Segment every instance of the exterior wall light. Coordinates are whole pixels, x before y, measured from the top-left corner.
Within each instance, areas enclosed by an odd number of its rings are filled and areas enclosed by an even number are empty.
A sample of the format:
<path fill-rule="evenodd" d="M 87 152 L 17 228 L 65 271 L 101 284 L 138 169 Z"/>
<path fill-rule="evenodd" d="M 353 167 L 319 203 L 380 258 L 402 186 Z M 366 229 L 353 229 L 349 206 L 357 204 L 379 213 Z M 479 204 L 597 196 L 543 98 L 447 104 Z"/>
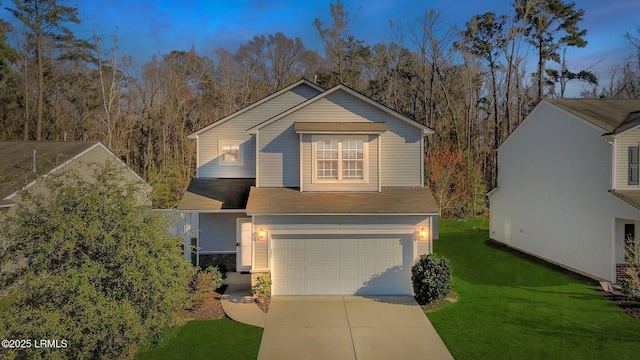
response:
<path fill-rule="evenodd" d="M 265 240 L 267 236 L 267 232 L 262 228 L 260 228 L 258 232 L 258 239 L 261 240 Z"/>
<path fill-rule="evenodd" d="M 428 235 L 428 232 L 424 227 L 419 230 L 419 239 L 422 240 L 426 240 Z"/>

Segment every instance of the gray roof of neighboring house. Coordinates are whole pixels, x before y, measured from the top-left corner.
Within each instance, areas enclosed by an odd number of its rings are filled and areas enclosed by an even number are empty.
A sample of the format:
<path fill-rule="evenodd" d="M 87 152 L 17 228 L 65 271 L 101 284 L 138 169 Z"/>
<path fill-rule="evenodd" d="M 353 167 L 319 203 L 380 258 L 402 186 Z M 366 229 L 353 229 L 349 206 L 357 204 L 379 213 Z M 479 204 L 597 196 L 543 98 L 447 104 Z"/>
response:
<path fill-rule="evenodd" d="M 425 188 L 383 188 L 381 192 L 302 192 L 294 188 L 258 188 L 252 187 L 246 209 L 248 214 L 334 214 L 439 214 L 439 209 L 429 189 Z"/>
<path fill-rule="evenodd" d="M 559 107 L 604 129 L 612 134 L 617 134 L 640 125 L 640 99 L 547 99 L 548 102 Z"/>
<path fill-rule="evenodd" d="M 0 206 L 5 205 L 10 205 L 11 201 L 5 199 L 9 196 L 43 175 L 49 172 L 58 166 L 98 144 L 99 143 L 95 141 L 0 141 Z M 36 150 L 35 173 L 33 170 L 33 151 Z"/>
<path fill-rule="evenodd" d="M 205 178 L 201 179 L 195 178 L 191 180 L 183 197 L 178 206 L 178 210 L 191 210 L 208 211 L 215 210 L 244 209 L 246 206 L 250 188 L 255 185 L 255 179 L 244 178 L 236 179 L 211 179 Z"/>

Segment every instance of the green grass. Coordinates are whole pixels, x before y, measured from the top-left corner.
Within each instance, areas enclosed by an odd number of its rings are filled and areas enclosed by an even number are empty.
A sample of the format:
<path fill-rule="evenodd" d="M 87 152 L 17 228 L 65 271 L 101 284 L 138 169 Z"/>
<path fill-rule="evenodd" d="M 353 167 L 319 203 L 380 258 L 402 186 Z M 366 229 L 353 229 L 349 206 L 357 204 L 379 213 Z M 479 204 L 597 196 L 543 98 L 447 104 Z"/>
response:
<path fill-rule="evenodd" d="M 177 335 L 169 339 L 164 346 L 140 353 L 135 358 L 141 360 L 156 359 L 256 359 L 258 354 L 263 329 L 256 327 L 239 323 L 225 318 L 216 320 L 199 320 L 191 321 L 179 328 Z"/>
<path fill-rule="evenodd" d="M 453 274 L 453 291 L 459 294 L 458 302 L 427 314 L 430 320 L 455 358 L 460 359 L 627 359 L 640 358 L 640 321 L 628 316 L 612 302 L 597 293 L 597 286 L 587 281 L 485 244 L 489 236 L 487 219 L 467 222 L 440 221 L 440 239 L 434 242 L 434 252 L 449 259 Z"/>

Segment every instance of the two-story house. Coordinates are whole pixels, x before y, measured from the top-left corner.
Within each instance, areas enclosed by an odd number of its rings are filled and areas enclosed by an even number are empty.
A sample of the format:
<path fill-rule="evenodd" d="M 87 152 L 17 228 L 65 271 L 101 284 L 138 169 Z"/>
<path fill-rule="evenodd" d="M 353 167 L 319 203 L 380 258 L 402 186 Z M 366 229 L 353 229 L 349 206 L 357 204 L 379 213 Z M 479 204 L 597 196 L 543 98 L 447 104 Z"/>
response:
<path fill-rule="evenodd" d="M 437 237 L 439 210 L 429 189 L 424 186 L 423 140 L 433 130 L 343 85 L 326 90 L 307 80 L 302 80 L 190 135 L 197 143 L 197 172 L 178 208 L 190 217 L 199 263 L 224 262 L 228 270 L 249 271 L 255 275 L 269 273 L 273 282 L 272 294 L 411 294 L 410 269 L 418 255 L 431 252 L 433 238 Z"/>
<path fill-rule="evenodd" d="M 498 149 L 498 186 L 489 193 L 491 212 L 491 237 L 498 241 L 596 279 L 614 282 L 624 274 L 625 245 L 630 245 L 637 239 L 640 222 L 639 147 L 640 141 L 640 100 L 573 99 L 569 100 L 542 100 Z"/>

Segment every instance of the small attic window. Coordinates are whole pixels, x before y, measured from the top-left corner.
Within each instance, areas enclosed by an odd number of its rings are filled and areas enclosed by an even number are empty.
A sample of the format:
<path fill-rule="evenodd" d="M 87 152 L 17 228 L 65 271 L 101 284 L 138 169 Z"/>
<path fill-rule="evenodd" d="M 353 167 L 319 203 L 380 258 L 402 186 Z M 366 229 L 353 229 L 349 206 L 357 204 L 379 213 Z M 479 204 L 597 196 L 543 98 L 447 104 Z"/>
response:
<path fill-rule="evenodd" d="M 241 141 L 221 141 L 220 144 L 219 154 L 220 154 L 219 158 L 220 164 L 231 165 L 241 165 L 243 162 L 243 154 L 241 150 Z"/>

